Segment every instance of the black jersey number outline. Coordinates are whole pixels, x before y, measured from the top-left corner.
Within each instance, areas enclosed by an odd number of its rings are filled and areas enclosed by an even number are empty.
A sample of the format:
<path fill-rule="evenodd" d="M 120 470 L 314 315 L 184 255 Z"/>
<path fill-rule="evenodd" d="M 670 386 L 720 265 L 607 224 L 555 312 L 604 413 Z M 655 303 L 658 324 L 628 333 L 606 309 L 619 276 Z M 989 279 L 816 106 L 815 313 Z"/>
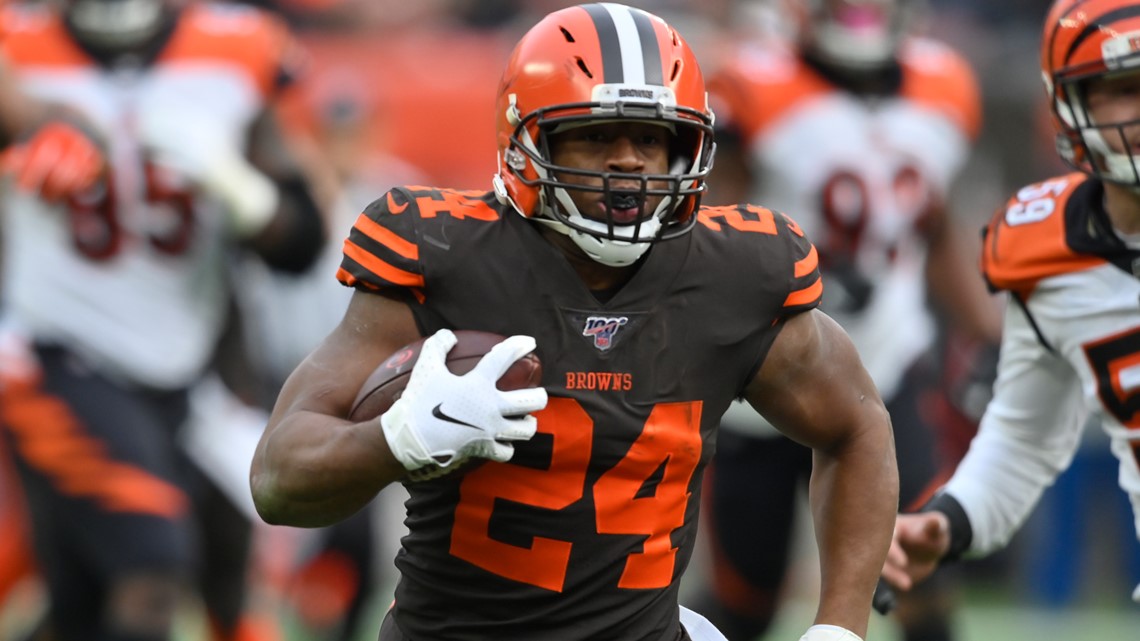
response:
<path fill-rule="evenodd" d="M 551 510 L 561 510 L 585 497 L 587 472 L 591 457 L 594 423 L 576 399 L 553 397 L 545 409 L 535 414 L 538 424 L 537 431 L 553 436 L 551 464 L 543 470 L 507 464 L 488 464 L 469 473 L 462 482 L 451 537 L 451 554 L 497 575 L 557 592 L 563 589 L 572 547 L 570 541 L 535 536 L 528 548 L 491 539 L 488 531 L 496 501 L 509 501 Z M 622 460 L 604 473 L 591 487 L 595 508 L 595 525 L 597 534 L 645 535 L 642 551 L 629 554 L 617 587 L 632 589 L 665 588 L 673 582 L 676 550 L 670 534 L 683 525 L 690 496 L 689 485 L 701 455 L 701 402 L 660 403 L 653 408 L 640 434 Z M 647 479 L 661 475 L 651 496 L 640 492 Z"/>
<path fill-rule="evenodd" d="M 1097 380 L 1098 395 L 1105 408 L 1122 424 L 1128 429 L 1140 430 L 1140 387 L 1133 385 L 1131 389 L 1127 389 L 1122 378 L 1122 372 L 1129 370 L 1140 372 L 1140 326 L 1103 339 L 1085 344 L 1083 348 L 1093 373 Z M 1140 441 L 1132 441 L 1132 453 L 1140 466 Z"/>

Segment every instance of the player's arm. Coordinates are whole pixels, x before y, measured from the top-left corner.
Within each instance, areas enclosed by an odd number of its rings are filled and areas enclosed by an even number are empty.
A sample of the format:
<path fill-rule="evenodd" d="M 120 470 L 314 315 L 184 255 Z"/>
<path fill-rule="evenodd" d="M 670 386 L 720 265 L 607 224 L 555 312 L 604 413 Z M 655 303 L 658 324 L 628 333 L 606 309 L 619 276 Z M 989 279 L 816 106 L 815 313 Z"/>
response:
<path fill-rule="evenodd" d="M 315 188 L 320 171 L 315 156 L 304 152 L 300 145 L 300 140 L 288 135 L 280 125 L 274 109 L 267 109 L 252 123 L 248 156 L 251 169 L 265 177 L 272 202 L 271 211 L 264 223 L 246 229 L 246 243 L 273 268 L 284 271 L 299 272 L 306 270 L 317 258 L 327 239 L 325 220 Z M 271 206 L 267 203 L 252 206 Z M 254 214 L 255 219 L 262 214 Z"/>
<path fill-rule="evenodd" d="M 106 173 L 105 145 L 87 119 L 70 106 L 42 101 L 26 93 L 19 85 L 12 69 L 4 58 L 0 55 L 0 146 L 5 148 L 0 161 L 0 171 L 11 176 L 12 183 L 20 190 L 37 195 L 50 202 L 59 201 L 92 188 Z"/>
<path fill-rule="evenodd" d="M 35 102 L 21 91 L 14 77 L 11 67 L 4 58 L 0 56 L 0 146 L 6 146 L 14 141 L 20 133 L 30 128 L 37 121 Z"/>
<path fill-rule="evenodd" d="M 1041 345 L 1023 310 L 1014 302 L 1009 303 L 1002 338 L 1001 357 L 995 391 L 968 452 L 945 488 L 917 514 L 899 516 L 883 576 L 893 586 L 906 590 L 932 573 L 941 563 L 962 556 L 983 556 L 1005 546 L 1037 503 L 1046 487 L 1068 466 L 1079 445 L 1083 423 L 1080 417 L 1080 382 L 1067 362 Z"/>
<path fill-rule="evenodd" d="M 928 289 L 940 312 L 971 337 L 995 345 L 1000 339 L 1002 318 L 1000 302 L 987 291 L 983 278 L 978 274 L 977 257 L 980 251 L 979 241 L 972 239 L 952 218 L 943 205 L 934 204 L 926 219 L 927 258 L 925 268 L 925 277 Z"/>
<path fill-rule="evenodd" d="M 392 481 L 406 479 L 424 481 L 450 473 L 471 457 L 505 462 L 513 456 L 513 442 L 534 436 L 538 420 L 530 414 L 543 408 L 548 398 L 543 387 L 498 391 L 496 383 L 515 361 L 536 349 L 533 337 L 512 336 L 495 345 L 472 370 L 462 375 L 451 374 L 444 359 L 458 338 L 449 330 L 439 330 L 424 342 L 400 398 L 378 418 L 355 423 L 347 420 L 355 398 L 370 374 L 390 355 L 419 337 L 410 309 L 399 301 L 378 294 L 356 293 L 341 324 L 288 378 L 256 451 L 251 471 L 251 486 L 258 511 L 268 523 L 322 527 L 355 513 Z"/>
<path fill-rule="evenodd" d="M 283 387 L 256 450 L 251 469 L 251 489 L 258 512 L 267 523 L 312 527 L 334 523 L 358 511 L 388 484 L 401 478 L 407 472 L 388 447 L 379 419 L 354 424 L 346 419 L 357 393 L 378 364 L 401 347 L 421 337 L 407 305 L 393 297 L 356 291 L 339 326 L 293 371 Z"/>
<path fill-rule="evenodd" d="M 821 598 L 815 624 L 839 626 L 865 637 L 874 589 L 889 544 L 898 501 L 898 476 L 889 416 L 849 337 L 832 319 L 816 309 L 787 318 L 758 373 L 746 390 L 746 399 L 784 434 L 813 449 L 813 470 L 810 488 L 810 499 L 821 563 Z"/>

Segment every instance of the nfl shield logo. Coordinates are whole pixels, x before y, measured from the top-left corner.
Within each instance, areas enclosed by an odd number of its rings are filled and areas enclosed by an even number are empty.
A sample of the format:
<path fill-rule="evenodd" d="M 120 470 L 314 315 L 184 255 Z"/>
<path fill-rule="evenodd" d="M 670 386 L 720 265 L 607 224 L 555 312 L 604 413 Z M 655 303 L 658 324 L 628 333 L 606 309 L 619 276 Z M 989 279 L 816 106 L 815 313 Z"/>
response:
<path fill-rule="evenodd" d="M 593 337 L 595 348 L 604 351 L 612 347 L 614 336 L 620 327 L 626 324 L 630 320 L 626 316 L 612 317 L 589 316 L 586 321 L 582 336 Z"/>

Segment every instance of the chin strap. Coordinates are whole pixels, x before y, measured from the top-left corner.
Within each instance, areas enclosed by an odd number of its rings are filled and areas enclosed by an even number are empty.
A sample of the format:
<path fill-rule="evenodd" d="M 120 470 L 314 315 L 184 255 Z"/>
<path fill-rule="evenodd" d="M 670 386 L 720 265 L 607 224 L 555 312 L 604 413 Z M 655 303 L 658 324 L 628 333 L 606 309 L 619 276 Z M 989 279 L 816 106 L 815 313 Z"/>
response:
<path fill-rule="evenodd" d="M 559 221 L 544 217 L 537 217 L 532 220 L 568 237 L 592 260 L 610 267 L 623 267 L 631 265 L 641 258 L 649 249 L 651 243 L 645 242 L 635 243 L 597 238 L 591 235 L 574 229 Z"/>

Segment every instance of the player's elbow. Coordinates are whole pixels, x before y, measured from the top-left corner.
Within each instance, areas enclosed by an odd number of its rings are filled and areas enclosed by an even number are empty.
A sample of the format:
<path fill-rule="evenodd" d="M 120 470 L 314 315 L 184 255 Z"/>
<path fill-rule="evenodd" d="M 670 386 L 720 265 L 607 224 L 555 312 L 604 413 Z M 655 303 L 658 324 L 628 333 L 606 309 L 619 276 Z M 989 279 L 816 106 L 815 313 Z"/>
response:
<path fill-rule="evenodd" d="M 250 475 L 250 487 L 255 509 L 260 518 L 265 522 L 271 525 L 286 525 L 286 502 L 282 500 L 280 492 L 274 489 L 271 474 L 261 469 L 255 462 Z"/>

